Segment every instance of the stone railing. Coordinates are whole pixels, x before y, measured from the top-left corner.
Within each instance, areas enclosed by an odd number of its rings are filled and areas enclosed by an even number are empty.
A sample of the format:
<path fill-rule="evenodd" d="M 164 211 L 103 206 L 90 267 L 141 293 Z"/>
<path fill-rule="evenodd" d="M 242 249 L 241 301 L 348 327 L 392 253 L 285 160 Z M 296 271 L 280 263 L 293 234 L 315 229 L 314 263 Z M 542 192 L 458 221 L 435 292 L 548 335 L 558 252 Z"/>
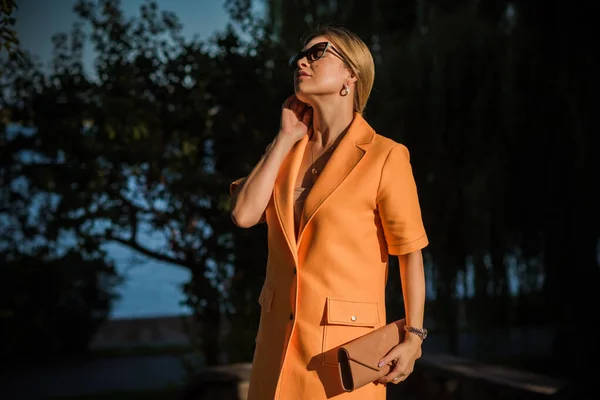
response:
<path fill-rule="evenodd" d="M 417 363 L 415 370 L 407 380 L 397 385 L 388 385 L 388 400 L 471 400 L 482 399 L 486 400 L 507 399 L 515 400 L 568 399 L 562 395 L 568 387 L 567 383 L 540 375 L 498 366 L 484 364 L 445 355 L 431 355 L 422 357 Z M 181 400 L 193 399 L 198 400 L 216 399 L 223 400 L 246 400 L 251 364 L 237 364 L 210 369 L 197 377 L 198 378 L 184 390 Z"/>

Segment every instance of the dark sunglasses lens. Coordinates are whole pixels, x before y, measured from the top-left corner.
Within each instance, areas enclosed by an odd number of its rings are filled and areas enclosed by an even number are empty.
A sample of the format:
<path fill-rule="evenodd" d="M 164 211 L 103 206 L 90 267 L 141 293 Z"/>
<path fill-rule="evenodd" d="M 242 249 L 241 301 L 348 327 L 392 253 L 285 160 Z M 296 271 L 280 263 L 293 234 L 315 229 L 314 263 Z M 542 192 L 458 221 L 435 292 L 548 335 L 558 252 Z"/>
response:
<path fill-rule="evenodd" d="M 309 61 L 313 62 L 322 58 L 325 52 L 327 45 L 326 43 L 319 43 L 312 47 L 308 50 L 308 57 Z"/>
<path fill-rule="evenodd" d="M 318 60 L 322 58 L 327 48 L 327 43 L 319 43 L 306 50 L 298 53 L 291 57 L 288 63 L 289 68 L 295 69 L 299 60 L 306 56 L 309 62 L 313 62 Z"/>

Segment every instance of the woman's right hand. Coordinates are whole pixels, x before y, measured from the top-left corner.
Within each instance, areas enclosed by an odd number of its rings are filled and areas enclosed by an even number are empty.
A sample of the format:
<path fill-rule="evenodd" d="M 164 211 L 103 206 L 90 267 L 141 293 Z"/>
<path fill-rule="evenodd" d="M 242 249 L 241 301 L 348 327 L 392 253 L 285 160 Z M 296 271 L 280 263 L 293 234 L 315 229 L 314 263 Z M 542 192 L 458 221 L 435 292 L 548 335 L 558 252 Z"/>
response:
<path fill-rule="evenodd" d="M 282 110 L 280 126 L 279 136 L 289 139 L 292 143 L 296 143 L 304 137 L 308 132 L 308 129 L 312 121 L 312 108 L 308 105 L 300 101 L 295 94 L 286 99 L 282 106 Z"/>

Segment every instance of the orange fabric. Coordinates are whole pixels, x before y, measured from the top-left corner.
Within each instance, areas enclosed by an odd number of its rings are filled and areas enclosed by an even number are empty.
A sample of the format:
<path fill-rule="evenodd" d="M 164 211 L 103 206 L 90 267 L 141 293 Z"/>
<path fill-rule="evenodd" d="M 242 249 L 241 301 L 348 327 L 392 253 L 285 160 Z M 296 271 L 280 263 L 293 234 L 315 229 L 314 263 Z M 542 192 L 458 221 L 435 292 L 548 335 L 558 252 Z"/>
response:
<path fill-rule="evenodd" d="M 386 324 L 385 291 L 389 254 L 398 255 L 421 249 L 429 244 L 422 221 L 417 192 L 406 147 L 376 133 L 357 112 L 354 120 L 305 200 L 296 241 L 293 210 L 295 182 L 308 139 L 307 135 L 294 146 L 282 164 L 265 216 L 268 227 L 268 258 L 265 280 L 259 300 L 261 313 L 249 390 L 249 400 L 279 399 L 283 400 L 360 399 L 386 399 L 385 385 L 370 384 L 351 393 L 343 392 L 337 368 L 336 349 L 342 344 Z"/>

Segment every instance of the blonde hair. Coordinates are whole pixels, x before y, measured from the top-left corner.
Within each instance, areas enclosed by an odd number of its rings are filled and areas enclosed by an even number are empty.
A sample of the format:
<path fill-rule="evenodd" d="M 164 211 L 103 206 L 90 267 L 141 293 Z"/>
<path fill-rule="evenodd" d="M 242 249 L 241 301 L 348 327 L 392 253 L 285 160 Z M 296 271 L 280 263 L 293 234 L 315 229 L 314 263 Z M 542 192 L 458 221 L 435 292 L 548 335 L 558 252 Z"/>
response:
<path fill-rule="evenodd" d="M 375 73 L 375 67 L 372 55 L 368 47 L 357 35 L 345 28 L 338 25 L 323 25 L 315 28 L 304 40 L 304 46 L 314 38 L 320 36 L 325 36 L 343 56 L 347 62 L 348 66 L 357 78 L 354 96 L 354 111 L 362 114 L 365 108 L 373 86 Z"/>

